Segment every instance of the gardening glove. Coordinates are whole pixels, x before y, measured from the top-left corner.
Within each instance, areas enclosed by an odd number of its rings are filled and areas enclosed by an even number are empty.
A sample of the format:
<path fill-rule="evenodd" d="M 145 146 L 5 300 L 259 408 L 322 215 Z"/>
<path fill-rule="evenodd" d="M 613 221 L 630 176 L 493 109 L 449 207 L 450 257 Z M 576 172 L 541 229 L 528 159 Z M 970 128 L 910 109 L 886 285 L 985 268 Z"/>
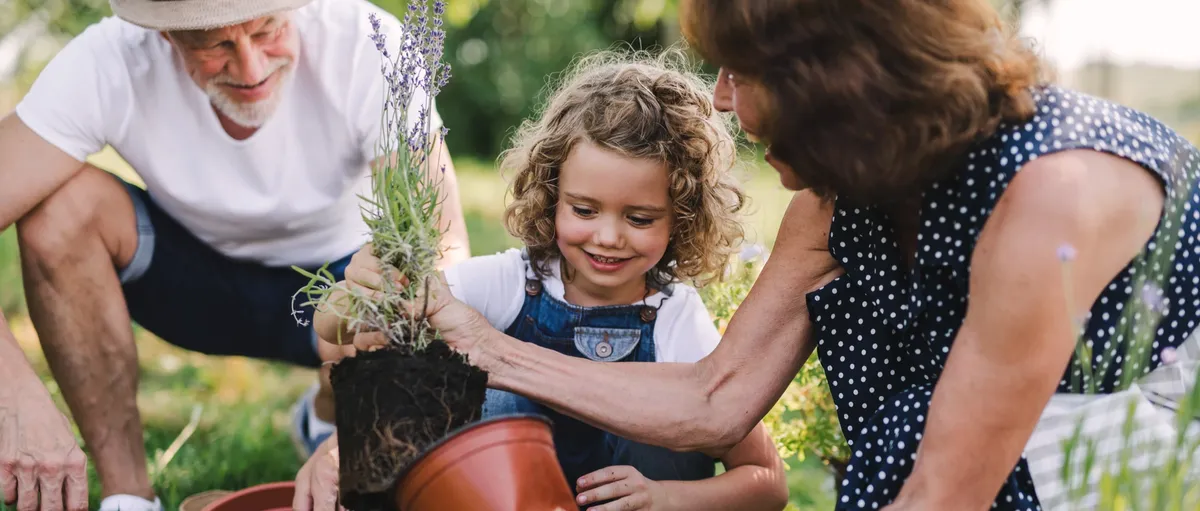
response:
<path fill-rule="evenodd" d="M 0 488 L 3 492 L 5 504 L 21 511 L 33 511 L 87 510 L 88 502 L 88 486 L 86 476 L 86 458 L 78 444 L 67 419 L 55 406 L 39 380 L 35 384 L 25 385 L 10 381 L 0 385 Z"/>
<path fill-rule="evenodd" d="M 337 444 L 337 433 L 335 432 L 319 446 L 313 454 L 305 463 L 297 474 L 292 508 L 297 511 L 345 511 L 345 508 L 338 504 L 338 490 L 339 460 Z"/>
<path fill-rule="evenodd" d="M 636 469 L 630 466 L 613 466 L 582 476 L 579 480 L 577 502 L 581 508 L 590 511 L 603 511 L 632 510 L 649 511 L 666 509 L 668 497 L 662 484 L 646 478 Z M 606 502 L 600 506 L 584 507 L 586 503 Z"/>

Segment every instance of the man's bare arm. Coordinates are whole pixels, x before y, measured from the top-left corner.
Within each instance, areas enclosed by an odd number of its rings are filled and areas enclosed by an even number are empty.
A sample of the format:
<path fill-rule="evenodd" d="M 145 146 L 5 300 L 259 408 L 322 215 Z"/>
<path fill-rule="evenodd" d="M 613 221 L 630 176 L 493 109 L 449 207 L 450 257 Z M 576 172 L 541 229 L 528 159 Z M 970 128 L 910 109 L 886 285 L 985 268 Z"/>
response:
<path fill-rule="evenodd" d="M 438 145 L 435 161 L 437 165 L 431 166 L 431 170 L 442 174 L 435 177 L 440 184 L 440 195 L 442 199 L 440 213 L 440 226 L 443 231 L 442 244 L 443 253 L 438 268 L 447 268 L 470 257 L 470 247 L 456 171 L 447 145 L 443 142 Z"/>
<path fill-rule="evenodd" d="M 0 492 L 4 493 L 5 501 L 22 509 L 38 507 L 39 502 L 48 508 L 87 509 L 86 459 L 76 442 L 66 418 L 54 405 L 47 391 L 19 347 L 0 311 L 0 374 L 7 375 L 0 384 L 0 452 Z M 0 119 L 0 203 L 0 231 L 6 230 L 83 168 L 83 164 L 42 139 L 23 123 L 14 112 Z"/>
<path fill-rule="evenodd" d="M 0 232 L 6 230 L 80 170 L 84 164 L 46 141 L 35 133 L 13 112 L 0 119 L 0 173 Z"/>

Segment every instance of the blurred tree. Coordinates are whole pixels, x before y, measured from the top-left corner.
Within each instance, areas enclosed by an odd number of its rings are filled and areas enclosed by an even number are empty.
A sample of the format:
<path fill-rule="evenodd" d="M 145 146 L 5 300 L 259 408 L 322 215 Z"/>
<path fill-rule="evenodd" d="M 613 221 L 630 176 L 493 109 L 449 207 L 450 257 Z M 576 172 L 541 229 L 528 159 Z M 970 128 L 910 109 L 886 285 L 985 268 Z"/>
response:
<path fill-rule="evenodd" d="M 0 2 L 0 34 L 7 34 L 19 24 L 34 15 L 44 16 L 47 23 L 47 30 L 50 34 L 68 37 L 75 35 L 92 23 L 111 13 L 108 0 L 10 0 L 5 2 Z"/>
<path fill-rule="evenodd" d="M 625 42 L 637 48 L 648 48 L 672 43 L 677 36 L 674 26 L 676 0 L 451 0 L 448 7 L 447 57 L 452 64 L 453 79 L 439 98 L 439 111 L 454 133 L 452 137 L 455 153 L 492 158 L 502 150 L 513 129 L 533 112 L 549 79 L 562 70 L 580 53 Z M 396 13 L 406 3 L 402 0 L 373 0 L 379 5 Z"/>

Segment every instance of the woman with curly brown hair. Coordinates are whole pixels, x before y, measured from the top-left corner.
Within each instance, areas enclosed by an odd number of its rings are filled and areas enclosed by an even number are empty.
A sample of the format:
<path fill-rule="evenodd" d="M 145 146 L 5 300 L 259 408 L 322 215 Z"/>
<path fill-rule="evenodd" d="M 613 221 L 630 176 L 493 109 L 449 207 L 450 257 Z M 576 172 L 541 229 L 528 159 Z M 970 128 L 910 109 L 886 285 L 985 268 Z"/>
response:
<path fill-rule="evenodd" d="M 639 363 L 692 363 L 709 353 L 721 338 L 697 291 L 686 282 L 706 282 L 721 274 L 743 235 L 739 216 L 745 196 L 730 172 L 736 157 L 734 139 L 712 103 L 712 87 L 686 68 L 682 52 L 648 53 L 605 51 L 582 57 L 562 76 L 538 118 L 522 125 L 501 161 L 500 170 L 512 174 L 511 201 L 504 216 L 509 230 L 525 247 L 473 258 L 445 270 L 446 293 L 480 313 L 489 326 L 531 345 L 573 358 L 622 365 Z M 581 505 L 596 510 L 724 509 L 778 511 L 786 506 L 787 492 L 782 461 L 763 425 L 758 424 L 718 459 L 727 470 L 715 476 L 716 459 L 708 454 L 679 452 L 623 438 L 516 394 L 489 388 L 482 412 L 483 419 L 509 414 L 540 414 L 552 419 L 558 460 Z M 367 247 L 355 255 L 347 269 L 347 280 L 373 289 L 379 284 L 379 262 Z M 317 312 L 316 327 L 321 339 L 337 339 L 338 315 Z M 325 457 L 326 472 L 333 473 L 337 465 Z"/>
<path fill-rule="evenodd" d="M 1017 510 L 1095 505 L 1094 492 L 1072 505 L 1066 502 L 1061 444 L 1078 420 L 1104 456 L 1112 453 L 1130 403 L 1144 439 L 1173 441 L 1176 425 L 1168 409 L 1189 391 L 1200 348 L 1200 194 L 1197 190 L 1198 150 L 1169 128 L 1140 112 L 1043 81 L 1035 55 L 1008 32 L 986 0 L 683 0 L 681 11 L 685 35 L 709 62 L 722 67 L 715 95 L 717 107 L 736 114 L 744 130 L 767 147 L 766 157 L 787 188 L 799 191 L 784 218 L 772 256 L 713 353 L 693 364 L 594 364 L 519 343 L 482 323 L 475 312 L 450 299 L 439 299 L 428 310 L 449 343 L 490 374 L 490 386 L 527 396 L 623 436 L 676 449 L 718 453 L 742 438 L 774 404 L 798 369 L 815 350 L 825 371 L 852 457 L 839 487 L 838 509 Z M 1160 460 L 1138 456 L 1131 460 L 1149 467 Z M 1111 467 L 1099 457 L 1095 469 Z"/>

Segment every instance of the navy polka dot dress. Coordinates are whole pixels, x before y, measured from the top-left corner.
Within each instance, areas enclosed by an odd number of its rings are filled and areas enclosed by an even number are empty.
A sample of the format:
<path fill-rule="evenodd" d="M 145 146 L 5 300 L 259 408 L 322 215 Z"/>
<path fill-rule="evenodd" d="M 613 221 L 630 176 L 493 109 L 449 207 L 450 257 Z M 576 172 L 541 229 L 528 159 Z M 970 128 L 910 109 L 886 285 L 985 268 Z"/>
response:
<path fill-rule="evenodd" d="M 840 483 L 838 509 L 881 509 L 893 500 L 911 471 L 923 430 L 931 396 L 966 310 L 971 256 L 979 234 L 1006 186 L 1025 163 L 1047 154 L 1068 149 L 1092 149 L 1134 160 L 1159 177 L 1167 196 L 1165 217 L 1147 248 L 1151 253 L 1175 256 L 1163 289 L 1140 287 L 1139 275 L 1161 270 L 1161 263 L 1131 264 L 1110 283 L 1095 303 L 1085 323 L 1087 344 L 1093 347 L 1092 368 L 1100 392 L 1110 392 L 1118 384 L 1126 350 L 1125 333 L 1140 328 L 1156 328 L 1154 347 L 1144 355 L 1146 371 L 1158 367 L 1161 350 L 1178 346 L 1197 327 L 1200 304 L 1200 199 L 1195 180 L 1200 161 L 1196 148 L 1167 127 L 1142 113 L 1083 94 L 1051 86 L 1035 89 L 1036 116 L 1024 124 L 1007 124 L 972 148 L 952 175 L 930 186 L 923 197 L 915 261 L 911 271 L 906 269 L 889 221 L 881 211 L 837 202 L 829 239 L 831 253 L 841 264 L 846 273 L 807 297 L 821 363 L 827 375 L 841 426 L 852 453 L 845 479 Z M 1041 509 L 1023 457 L 998 493 L 992 509 L 1021 510 Z M 1131 297 L 1153 301 L 1162 307 L 1163 318 L 1155 325 L 1143 325 L 1139 316 L 1122 313 Z M 1073 359 L 1064 374 L 1058 392 L 1073 392 L 1084 361 Z M 1118 362 L 1101 365 L 1101 359 Z"/>

